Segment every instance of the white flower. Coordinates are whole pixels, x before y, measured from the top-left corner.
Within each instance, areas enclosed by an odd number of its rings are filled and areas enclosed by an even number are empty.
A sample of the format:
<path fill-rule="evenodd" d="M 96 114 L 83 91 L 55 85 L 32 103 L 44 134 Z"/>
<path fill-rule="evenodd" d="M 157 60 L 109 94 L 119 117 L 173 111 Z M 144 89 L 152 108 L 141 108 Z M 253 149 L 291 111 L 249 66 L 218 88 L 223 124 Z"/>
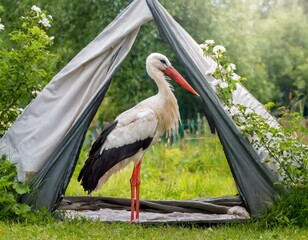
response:
<path fill-rule="evenodd" d="M 213 51 L 214 53 L 219 52 L 226 52 L 226 50 L 224 46 L 220 45 L 216 45 L 213 49 Z"/>
<path fill-rule="evenodd" d="M 207 44 L 201 44 L 198 46 L 202 49 L 207 51 L 209 48 Z"/>
<path fill-rule="evenodd" d="M 35 90 L 30 93 L 34 96 L 37 96 L 40 92 L 36 90 Z"/>
<path fill-rule="evenodd" d="M 246 115 L 250 115 L 254 113 L 254 111 L 252 109 L 248 108 L 247 107 L 244 113 Z"/>
<path fill-rule="evenodd" d="M 235 73 L 232 73 L 231 78 L 232 80 L 237 81 L 241 79 L 241 77 Z"/>
<path fill-rule="evenodd" d="M 219 83 L 219 86 L 222 88 L 227 88 L 228 87 L 228 83 L 227 82 L 223 82 L 223 81 Z"/>
<path fill-rule="evenodd" d="M 4 30 L 5 26 L 4 25 L 0 23 L 0 31 Z"/>
<path fill-rule="evenodd" d="M 231 63 L 227 66 L 226 70 L 229 72 L 234 72 L 232 71 L 236 70 L 236 65 L 232 63 Z"/>
<path fill-rule="evenodd" d="M 207 45 L 212 45 L 216 42 L 213 40 L 206 40 L 204 43 Z"/>
<path fill-rule="evenodd" d="M 232 116 L 239 115 L 241 113 L 239 109 L 235 106 L 232 106 L 230 109 L 230 115 Z"/>
<path fill-rule="evenodd" d="M 241 116 L 238 118 L 241 123 L 246 123 L 247 121 L 245 117 Z"/>
<path fill-rule="evenodd" d="M 42 16 L 42 19 L 38 22 L 40 23 L 46 27 L 51 27 L 49 20 L 44 16 Z"/>
<path fill-rule="evenodd" d="M 221 80 L 218 80 L 216 79 L 210 82 L 213 86 L 215 86 L 221 83 Z"/>
<path fill-rule="evenodd" d="M 50 39 L 52 42 L 55 38 L 55 36 L 51 36 Z"/>
<path fill-rule="evenodd" d="M 224 106 L 223 109 L 228 112 L 229 111 L 229 107 L 228 106 Z"/>
<path fill-rule="evenodd" d="M 213 53 L 218 57 L 220 57 L 224 52 L 225 54 L 226 50 L 224 46 L 220 45 L 216 45 L 213 49 Z"/>
<path fill-rule="evenodd" d="M 36 12 L 39 13 L 41 12 L 41 9 L 35 5 L 33 5 L 31 9 L 31 10 Z"/>

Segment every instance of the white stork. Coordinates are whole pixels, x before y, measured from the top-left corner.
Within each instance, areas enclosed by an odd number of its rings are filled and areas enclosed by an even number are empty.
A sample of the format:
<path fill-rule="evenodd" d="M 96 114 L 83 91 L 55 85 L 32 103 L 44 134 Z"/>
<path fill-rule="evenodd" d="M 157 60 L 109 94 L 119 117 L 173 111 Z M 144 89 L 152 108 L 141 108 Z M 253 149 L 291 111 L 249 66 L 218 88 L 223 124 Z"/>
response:
<path fill-rule="evenodd" d="M 198 96 L 200 96 L 175 69 L 164 55 L 157 53 L 151 53 L 146 60 L 146 68 L 149 76 L 154 80 L 158 87 L 158 93 L 155 95 L 144 100 L 135 106 L 119 115 L 114 122 L 104 129 L 100 136 L 93 145 L 88 158 L 79 175 L 78 179 L 85 190 L 90 194 L 92 191 L 97 190 L 115 173 L 127 166 L 130 162 L 134 162 L 134 167 L 130 181 L 131 187 L 131 223 L 134 222 L 134 213 L 135 193 L 136 195 L 136 221 L 139 221 L 139 210 L 140 168 L 143 157 L 148 148 L 159 140 L 166 131 L 170 135 L 174 129 L 177 131 L 180 117 L 177 101 L 172 91 L 172 87 L 166 80 L 164 74 L 174 80 L 187 90 Z"/>

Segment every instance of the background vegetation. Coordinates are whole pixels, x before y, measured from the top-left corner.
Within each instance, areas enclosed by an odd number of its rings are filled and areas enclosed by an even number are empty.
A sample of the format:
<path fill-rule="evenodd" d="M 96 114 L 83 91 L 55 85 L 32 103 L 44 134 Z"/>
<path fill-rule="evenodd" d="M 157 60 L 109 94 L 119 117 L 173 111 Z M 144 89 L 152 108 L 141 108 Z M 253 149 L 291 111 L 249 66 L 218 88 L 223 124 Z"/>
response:
<path fill-rule="evenodd" d="M 307 20 L 308 2 L 304 0 L 193 0 L 189 1 L 181 0 L 168 1 L 160 0 L 162 4 L 187 31 L 200 43 L 207 39 L 215 39 L 216 43 L 226 46 L 231 59 L 237 66 L 239 74 L 245 76 L 250 80 L 243 83 L 257 99 L 264 103 L 271 101 L 284 106 L 303 115 L 307 115 L 308 69 L 308 24 Z M 0 4 L 0 22 L 4 27 L 0 34 L 0 137 L 23 109 L 35 96 L 35 91 L 39 90 L 66 64 L 132 1 L 126 0 L 35 0 L 2 0 Z M 143 226 L 111 225 L 98 222 L 74 221 L 63 222 L 52 218 L 46 218 L 46 213 L 29 216 L 20 223 L 12 222 L 0 222 L 0 239 L 29 238 L 50 238 L 71 239 L 87 237 L 93 239 L 102 237 L 102 232 L 109 238 L 122 239 L 124 234 L 128 238 L 202 239 L 207 238 L 236 239 L 240 237 L 244 239 L 306 239 L 307 233 L 305 228 L 294 227 L 294 221 L 306 218 L 307 201 L 300 200 L 308 193 L 295 194 L 277 206 L 275 211 L 263 222 L 257 225 L 223 226 L 212 228 L 190 228 L 167 226 L 156 226 L 151 228 Z M 198 140 L 182 140 L 166 150 L 163 142 L 152 148 L 144 161 L 142 176 L 143 181 L 141 197 L 149 199 L 185 199 L 197 197 L 229 195 L 236 194 L 236 188 L 217 137 L 206 135 L 204 139 L 198 136 Z M 156 88 L 146 74 L 144 63 L 147 55 L 156 50 L 167 55 L 178 69 L 183 72 L 167 44 L 161 40 L 154 23 L 148 23 L 143 27 L 131 52 L 116 75 L 104 102 L 95 119 L 92 127 L 105 121 L 111 121 L 117 114 L 156 92 Z M 131 169 L 127 169 L 111 179 L 99 194 L 115 196 L 129 197 L 129 180 Z M 40 25 L 38 29 L 24 18 L 34 4 L 51 14 L 51 28 Z M 200 110 L 198 104 L 189 101 L 182 90 L 176 88 L 176 94 L 179 101 L 182 119 L 195 118 Z M 86 157 L 88 145 L 91 141 L 89 134 L 79 165 L 67 191 L 67 195 L 83 195 L 83 191 L 75 180 L 82 163 Z M 292 219 L 293 209 L 304 209 L 298 219 Z M 22 188 L 9 186 L 13 195 Z M 0 190 L 7 193 L 6 187 L 3 183 Z M 306 222 L 301 225 L 296 222 L 296 226 L 305 226 Z"/>
<path fill-rule="evenodd" d="M 160 0 L 161 3 L 188 32 L 200 43 L 207 39 L 214 39 L 216 43 L 224 45 L 230 51 L 230 57 L 237 67 L 240 75 L 246 76 L 249 80 L 243 84 L 263 103 L 270 101 L 293 108 L 307 116 L 308 68 L 308 41 L 307 1 L 301 0 L 290 1 L 286 0 L 231 0 L 198 0 L 186 1 L 182 0 L 170 1 Z M 20 1 L 2 0 L 1 18 L 6 30 L 0 32 L 0 37 L 4 36 L 15 28 L 19 17 L 31 8 L 34 4 L 48 11 L 53 17 L 52 28 L 48 30 L 48 34 L 55 37 L 51 51 L 60 57 L 56 60 L 54 72 L 58 71 L 115 18 L 131 1 L 127 0 L 58 0 L 54 1 L 44 0 L 26 0 Z M 110 121 L 119 113 L 152 94 L 156 92 L 156 88 L 146 74 L 144 63 L 147 55 L 152 52 L 157 51 L 164 53 L 177 65 L 173 54 L 166 43 L 162 42 L 154 23 L 148 23 L 143 27 L 131 52 L 113 81 L 110 90 L 98 116 L 100 121 Z M 198 104 L 191 103 L 181 89 L 175 89 L 181 108 L 181 114 L 184 119 L 195 117 L 200 110 Z M 42 85 L 47 82 L 43 78 Z M 4 44 L 9 39 L 4 38 Z"/>

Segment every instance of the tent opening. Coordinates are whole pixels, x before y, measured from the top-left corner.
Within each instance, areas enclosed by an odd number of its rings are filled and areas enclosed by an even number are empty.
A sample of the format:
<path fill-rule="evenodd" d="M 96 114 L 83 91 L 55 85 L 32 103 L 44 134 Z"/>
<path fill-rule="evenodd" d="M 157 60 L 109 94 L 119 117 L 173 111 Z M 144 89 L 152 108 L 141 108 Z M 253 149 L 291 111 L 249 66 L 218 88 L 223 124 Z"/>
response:
<path fill-rule="evenodd" d="M 245 205 L 238 193 L 236 185 L 217 134 L 212 134 L 202 110 L 200 100 L 180 88 L 174 82 L 175 92 L 181 114 L 181 123 L 178 132 L 171 136 L 163 136 L 161 140 L 149 149 L 144 157 L 141 170 L 141 219 L 148 222 L 165 221 L 174 221 L 174 215 L 183 221 L 211 221 L 218 216 L 220 221 L 238 220 L 242 221 L 248 219 L 248 212 L 244 209 Z M 138 85 L 144 84 L 147 91 L 145 96 L 134 99 L 129 93 L 138 87 L 133 83 L 127 87 L 132 89 L 128 92 L 125 80 L 119 78 L 119 73 L 122 69 L 115 75 L 100 107 L 89 127 L 74 173 L 66 190 L 64 199 L 58 209 L 88 217 L 98 218 L 108 221 L 128 221 L 130 210 L 130 179 L 133 167 L 133 163 L 111 177 L 103 187 L 89 198 L 78 181 L 77 177 L 89 153 L 91 146 L 98 137 L 101 131 L 121 112 L 126 110 L 147 97 L 157 93 L 157 85 L 146 75 L 145 63 L 143 69 L 133 71 L 141 76 L 135 76 Z M 139 54 L 138 36 L 131 50 L 121 66 L 135 67 L 131 64 L 133 58 Z M 166 42 L 162 42 L 147 53 L 143 53 L 144 62 L 147 55 L 153 52 L 160 52 L 166 55 L 173 55 L 172 51 Z M 121 95 L 121 99 L 112 99 L 111 93 L 118 91 L 121 84 L 125 85 L 126 95 Z M 185 76 L 184 69 L 174 56 L 171 63 Z M 148 22 L 140 31 L 140 35 L 147 31 Z M 190 200 L 199 201 L 193 206 L 189 206 Z M 190 106 L 184 105 L 185 99 L 189 98 Z M 238 207 L 235 215 L 232 209 L 234 205 Z M 128 82 L 133 80 L 127 78 Z"/>

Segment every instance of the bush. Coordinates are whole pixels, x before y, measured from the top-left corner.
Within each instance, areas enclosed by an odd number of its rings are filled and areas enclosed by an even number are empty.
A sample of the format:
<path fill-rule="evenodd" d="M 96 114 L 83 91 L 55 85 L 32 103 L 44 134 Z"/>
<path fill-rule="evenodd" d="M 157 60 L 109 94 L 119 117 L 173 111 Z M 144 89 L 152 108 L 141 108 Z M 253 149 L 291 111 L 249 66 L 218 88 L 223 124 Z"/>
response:
<path fill-rule="evenodd" d="M 4 220 L 17 218 L 21 218 L 25 217 L 30 210 L 31 209 L 28 205 L 17 202 L 20 196 L 21 195 L 29 192 L 29 187 L 21 183 L 16 181 L 17 171 L 16 166 L 8 161 L 5 155 L 2 155 L 0 162 L 0 220 Z"/>
<path fill-rule="evenodd" d="M 260 227 L 272 228 L 278 226 L 284 227 L 291 226 L 308 227 L 308 187 L 299 188 L 295 188 L 291 189 L 287 192 L 283 190 L 278 199 L 267 213 L 263 215 L 259 221 Z"/>
<path fill-rule="evenodd" d="M 0 103 L 0 138 L 15 120 L 23 109 L 42 89 L 52 77 L 54 74 L 56 55 L 52 54 L 48 49 L 53 43 L 53 37 L 49 37 L 46 32 L 50 25 L 52 18 L 37 7 L 33 6 L 30 12 L 20 18 L 16 28 L 11 33 L 6 33 L 5 20 L 0 19 L 0 90 L 1 94 Z"/>

